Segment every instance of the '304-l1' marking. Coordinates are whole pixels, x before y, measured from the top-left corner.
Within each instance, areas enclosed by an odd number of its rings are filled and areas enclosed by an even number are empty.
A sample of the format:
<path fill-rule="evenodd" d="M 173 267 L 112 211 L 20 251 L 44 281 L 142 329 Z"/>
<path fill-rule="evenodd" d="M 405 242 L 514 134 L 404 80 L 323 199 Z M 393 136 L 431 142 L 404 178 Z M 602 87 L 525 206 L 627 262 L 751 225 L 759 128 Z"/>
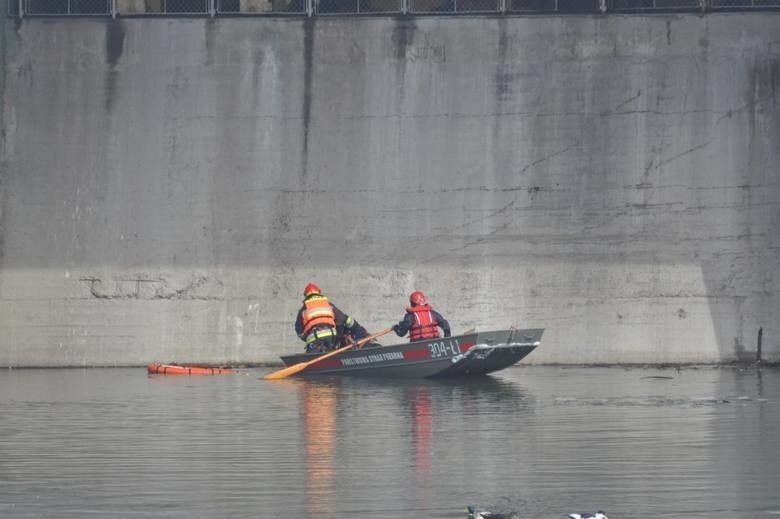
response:
<path fill-rule="evenodd" d="M 431 358 L 435 358 L 448 357 L 460 354 L 461 353 L 458 340 L 451 340 L 429 343 L 428 346 Z"/>

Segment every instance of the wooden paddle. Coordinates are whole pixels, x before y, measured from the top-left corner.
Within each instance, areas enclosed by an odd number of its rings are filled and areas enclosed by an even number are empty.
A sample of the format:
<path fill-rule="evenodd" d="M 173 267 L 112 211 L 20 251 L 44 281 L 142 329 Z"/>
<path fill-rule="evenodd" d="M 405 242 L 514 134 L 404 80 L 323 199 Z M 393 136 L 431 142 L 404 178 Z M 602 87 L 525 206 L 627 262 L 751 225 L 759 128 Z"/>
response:
<path fill-rule="evenodd" d="M 392 327 L 362 339 L 355 344 L 351 344 L 324 354 L 312 360 L 295 364 L 264 376 L 263 379 L 270 380 L 282 379 L 304 370 L 309 366 L 325 359 L 339 354 L 352 348 L 359 348 L 376 338 L 393 331 Z"/>

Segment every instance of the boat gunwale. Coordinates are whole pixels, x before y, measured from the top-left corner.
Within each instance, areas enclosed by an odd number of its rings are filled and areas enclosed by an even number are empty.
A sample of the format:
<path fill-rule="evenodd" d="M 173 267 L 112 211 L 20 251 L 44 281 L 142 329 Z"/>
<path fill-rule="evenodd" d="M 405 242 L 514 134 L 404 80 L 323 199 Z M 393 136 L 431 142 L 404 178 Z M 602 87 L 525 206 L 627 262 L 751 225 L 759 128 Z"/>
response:
<path fill-rule="evenodd" d="M 312 368 L 301 372 L 301 376 L 330 375 L 366 375 L 381 376 L 386 373 L 390 376 L 415 376 L 429 378 L 439 375 L 477 375 L 500 370 L 519 362 L 540 345 L 544 329 L 540 328 L 518 329 L 511 328 L 484 332 L 470 331 L 461 335 L 345 351 L 338 357 L 355 359 L 364 358 L 377 352 L 412 351 L 430 346 L 439 342 L 455 340 L 459 353 L 418 359 L 401 358 L 366 364 L 331 366 L 316 368 L 317 363 L 312 363 Z M 301 353 L 281 356 L 283 363 L 287 366 L 316 359 L 321 353 Z M 512 352 L 517 353 L 497 365 L 487 360 L 494 351 Z M 511 342 L 515 333 L 523 334 L 516 339 L 527 339 L 522 342 Z M 484 351 L 490 352 L 483 358 L 476 356 Z M 453 345 L 449 342 L 450 352 Z M 496 342 L 496 338 L 500 338 L 500 342 Z M 514 352 L 519 348 L 523 350 Z M 481 335 L 485 340 L 480 340 Z"/>

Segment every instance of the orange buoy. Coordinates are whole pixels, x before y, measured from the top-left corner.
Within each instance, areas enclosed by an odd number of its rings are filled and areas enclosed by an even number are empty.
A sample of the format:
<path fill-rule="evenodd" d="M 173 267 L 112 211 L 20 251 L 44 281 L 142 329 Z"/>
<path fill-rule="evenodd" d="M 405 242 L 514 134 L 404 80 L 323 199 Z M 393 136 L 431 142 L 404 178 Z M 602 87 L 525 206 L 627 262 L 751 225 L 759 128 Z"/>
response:
<path fill-rule="evenodd" d="M 211 375 L 237 373 L 238 371 L 232 368 L 216 367 L 180 366 L 182 365 L 166 364 L 159 364 L 153 363 L 147 365 L 148 374 L 179 375 Z"/>

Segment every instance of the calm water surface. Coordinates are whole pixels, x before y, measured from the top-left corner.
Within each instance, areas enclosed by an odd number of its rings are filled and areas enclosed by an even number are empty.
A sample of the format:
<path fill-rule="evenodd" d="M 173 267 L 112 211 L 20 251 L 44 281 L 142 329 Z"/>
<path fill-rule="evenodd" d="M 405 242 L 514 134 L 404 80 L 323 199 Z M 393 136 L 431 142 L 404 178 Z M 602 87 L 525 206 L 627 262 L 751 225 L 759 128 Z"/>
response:
<path fill-rule="evenodd" d="M 378 381 L 344 378 L 268 381 L 258 379 L 270 369 L 245 370 L 235 375 L 194 377 L 148 376 L 145 369 L 7 370 L 0 372 L 0 517 L 104 518 L 255 517 L 316 518 L 465 518 L 465 505 L 473 503 L 499 510 L 517 509 L 523 518 L 562 518 L 567 512 L 605 510 L 613 518 L 780 518 L 780 371 L 763 369 L 709 368 L 675 370 L 602 368 L 516 367 L 475 381 Z"/>

